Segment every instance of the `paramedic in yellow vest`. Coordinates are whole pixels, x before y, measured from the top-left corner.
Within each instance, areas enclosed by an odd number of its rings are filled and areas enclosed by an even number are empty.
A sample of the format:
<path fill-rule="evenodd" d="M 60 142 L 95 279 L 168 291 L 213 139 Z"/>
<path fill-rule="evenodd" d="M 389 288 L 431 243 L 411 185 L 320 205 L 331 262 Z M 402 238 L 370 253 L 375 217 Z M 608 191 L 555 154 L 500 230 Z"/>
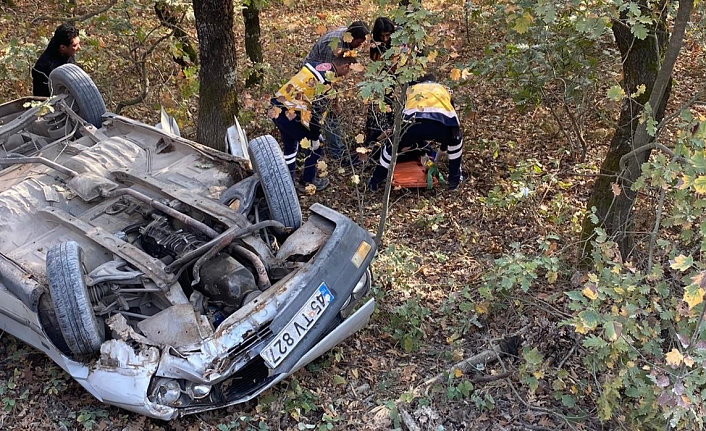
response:
<path fill-rule="evenodd" d="M 430 142 L 435 142 L 439 144 L 440 150 L 448 152 L 449 175 L 448 182 L 449 190 L 455 190 L 462 180 L 461 174 L 462 138 L 459 119 L 451 101 L 451 95 L 448 89 L 441 84 L 435 82 L 435 77 L 429 73 L 407 89 L 405 106 L 403 112 L 403 121 L 409 125 L 403 125 L 404 130 L 400 140 L 397 161 L 414 160 L 424 154 L 429 154 L 432 150 Z M 386 179 L 391 162 L 391 143 L 388 141 L 380 155 L 379 163 L 368 183 L 369 190 L 375 191 Z"/>
<path fill-rule="evenodd" d="M 284 85 L 279 90 L 271 100 L 272 107 L 281 109 L 270 111 L 278 114 L 273 120 L 280 132 L 284 150 L 284 157 L 296 186 L 299 191 L 304 191 L 308 184 L 313 184 L 318 192 L 329 186 L 329 180 L 325 178 L 317 178 L 317 163 L 322 154 L 320 138 L 321 128 L 330 99 L 334 95 L 331 85 L 332 76 L 340 77 L 346 75 L 350 70 L 350 65 L 356 62 L 356 56 L 347 56 L 343 53 L 333 59 L 331 63 L 324 63 L 316 64 L 306 63 L 302 69 Z M 302 176 L 298 183 L 295 180 L 296 161 L 300 148 L 300 142 L 306 137 L 311 144 L 306 148 L 302 148 L 304 155 L 304 167 Z"/>

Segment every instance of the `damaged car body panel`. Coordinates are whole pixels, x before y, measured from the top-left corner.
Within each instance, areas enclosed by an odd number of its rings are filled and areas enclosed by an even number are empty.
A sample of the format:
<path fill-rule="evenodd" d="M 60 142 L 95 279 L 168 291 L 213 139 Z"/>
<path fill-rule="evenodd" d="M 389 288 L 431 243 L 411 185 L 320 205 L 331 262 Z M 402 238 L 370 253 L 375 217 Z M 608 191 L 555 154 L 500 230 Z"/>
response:
<path fill-rule="evenodd" d="M 69 93 L 47 98 L 24 98 L 0 106 L 0 328 L 44 352 L 100 401 L 163 420 L 251 400 L 365 326 L 374 310 L 375 302 L 367 297 L 373 279 L 369 269 L 376 247 L 369 233 L 341 214 L 315 203 L 303 224 L 298 200 L 276 140 L 266 135 L 248 143 L 249 160 L 223 153 L 134 120 L 104 112 L 100 128 L 85 121 L 87 106 L 93 116 L 102 103 L 94 104 L 95 91 L 83 94 L 66 85 Z M 93 85 L 89 78 L 73 64 L 60 67 L 59 79 Z"/>

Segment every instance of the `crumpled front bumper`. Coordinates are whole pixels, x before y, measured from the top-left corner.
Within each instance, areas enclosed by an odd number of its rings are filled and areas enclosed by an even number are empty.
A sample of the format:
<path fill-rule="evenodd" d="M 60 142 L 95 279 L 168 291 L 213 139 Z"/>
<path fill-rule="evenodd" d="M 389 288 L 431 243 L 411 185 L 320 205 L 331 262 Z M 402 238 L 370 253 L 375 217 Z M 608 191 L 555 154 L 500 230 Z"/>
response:
<path fill-rule="evenodd" d="M 100 361 L 90 369 L 67 359 L 67 369 L 85 388 L 100 400 L 151 417 L 166 420 L 182 415 L 220 408 L 250 400 L 318 357 L 366 325 L 376 307 L 372 298 L 344 320 L 340 312 L 359 280 L 364 277 L 375 252 L 375 245 L 369 233 L 342 215 L 316 203 L 311 209 L 313 214 L 308 221 L 328 234 L 328 238 L 312 260 L 227 318 L 212 334 L 196 345 L 181 349 L 144 346 L 137 352 L 123 340 L 109 340 L 102 345 Z M 273 369 L 269 369 L 259 353 L 301 308 L 304 303 L 323 282 L 329 287 L 334 298 L 319 320 L 286 358 Z M 170 406 L 158 403 L 159 384 L 178 384 L 186 395 L 194 385 L 210 388 L 208 395 L 198 398 L 184 395 Z"/>

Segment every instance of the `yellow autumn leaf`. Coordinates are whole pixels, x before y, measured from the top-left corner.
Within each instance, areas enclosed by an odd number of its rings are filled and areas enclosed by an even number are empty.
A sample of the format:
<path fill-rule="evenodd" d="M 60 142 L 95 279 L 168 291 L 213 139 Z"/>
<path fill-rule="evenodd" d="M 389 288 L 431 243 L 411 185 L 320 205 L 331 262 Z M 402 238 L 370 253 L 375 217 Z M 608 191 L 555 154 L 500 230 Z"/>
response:
<path fill-rule="evenodd" d="M 461 78 L 464 80 L 468 79 L 472 74 L 471 70 L 467 68 L 464 68 L 462 71 Z"/>
<path fill-rule="evenodd" d="M 361 154 L 365 154 L 369 152 L 369 149 L 368 149 L 364 147 L 356 147 L 356 153 Z"/>
<path fill-rule="evenodd" d="M 693 185 L 694 179 L 692 176 L 687 175 L 683 175 L 677 185 L 677 188 L 681 190 L 687 189 Z"/>
<path fill-rule="evenodd" d="M 300 112 L 301 120 L 306 123 L 307 123 L 311 121 L 312 113 L 309 111 L 302 111 Z"/>
<path fill-rule="evenodd" d="M 314 195 L 316 192 L 316 186 L 312 184 L 308 184 L 305 188 L 305 193 L 308 195 Z"/>
<path fill-rule="evenodd" d="M 438 55 L 438 51 L 434 50 L 430 52 L 427 57 L 428 62 L 433 63 Z"/>
<path fill-rule="evenodd" d="M 267 114 L 269 118 L 273 119 L 278 118 L 282 111 L 283 110 L 279 107 L 275 106 L 271 106 L 268 110 Z"/>
<path fill-rule="evenodd" d="M 578 322 L 574 324 L 576 334 L 577 333 L 582 334 L 586 334 L 589 332 L 589 328 L 587 328 L 580 322 Z"/>
<path fill-rule="evenodd" d="M 457 378 L 459 378 L 463 376 L 463 371 L 457 368 L 454 371 L 454 376 Z"/>
<path fill-rule="evenodd" d="M 675 348 L 673 348 L 670 352 L 666 354 L 666 363 L 674 368 L 680 366 L 684 358 L 684 357 L 681 352 L 680 352 Z"/>
<path fill-rule="evenodd" d="M 457 68 L 453 68 L 450 73 L 450 78 L 455 81 L 459 81 L 461 77 L 461 71 Z"/>
<path fill-rule="evenodd" d="M 351 176 L 351 181 L 354 185 L 358 185 L 360 183 L 360 179 L 359 175 L 355 174 Z"/>
<path fill-rule="evenodd" d="M 518 34 L 524 34 L 529 29 L 530 25 L 533 21 L 533 16 L 528 12 L 526 12 L 521 16 L 517 18 L 516 17 L 514 29 Z"/>
<path fill-rule="evenodd" d="M 355 141 L 356 143 L 360 144 L 364 143 L 365 138 L 363 134 L 361 133 L 357 135 L 356 134 Z"/>
<path fill-rule="evenodd" d="M 327 171 L 328 166 L 326 162 L 323 160 L 318 160 L 317 163 L 317 170 L 319 174 L 320 175 L 326 171 Z"/>
<path fill-rule="evenodd" d="M 487 303 L 483 302 L 479 302 L 481 303 L 476 303 L 474 307 L 477 314 L 487 314 L 488 312 L 488 307 Z"/>
<path fill-rule="evenodd" d="M 689 356 L 685 356 L 684 359 L 684 364 L 691 368 L 695 363 L 694 359 Z"/>
<path fill-rule="evenodd" d="M 325 25 L 321 24 L 320 24 L 316 27 L 315 31 L 318 36 L 325 34 L 327 32 L 327 28 Z"/>
<path fill-rule="evenodd" d="M 582 290 L 582 294 L 588 298 L 592 300 L 598 299 L 597 290 L 594 285 L 588 285 Z"/>
<path fill-rule="evenodd" d="M 352 42 L 353 41 L 353 37 L 351 33 L 347 31 L 343 33 L 342 38 L 343 42 L 348 43 Z"/>
<path fill-rule="evenodd" d="M 554 271 L 550 271 L 546 273 L 546 278 L 549 283 L 552 284 L 556 281 L 558 277 L 558 273 Z"/>
<path fill-rule="evenodd" d="M 296 117 L 296 113 L 294 110 L 290 109 L 288 109 L 285 115 L 288 120 L 293 121 Z"/>
<path fill-rule="evenodd" d="M 703 302 L 703 298 L 706 291 L 700 287 L 696 289 L 691 288 L 691 290 L 688 286 L 684 293 L 683 299 L 688 305 L 690 309 Z"/>
<path fill-rule="evenodd" d="M 339 174 L 341 174 L 345 173 L 345 168 L 341 167 L 337 170 L 338 175 Z"/>
<path fill-rule="evenodd" d="M 706 193 L 706 176 L 698 176 L 698 177 L 694 179 L 694 190 L 698 193 L 702 194 Z"/>
<path fill-rule="evenodd" d="M 673 261 L 670 261 L 670 268 L 683 272 L 689 269 L 693 264 L 693 257 L 691 256 L 680 255 L 675 257 Z"/>
<path fill-rule="evenodd" d="M 447 344 L 451 344 L 461 337 L 459 333 L 453 333 L 452 335 L 446 338 L 446 340 Z"/>
<path fill-rule="evenodd" d="M 311 146 L 311 141 L 307 138 L 303 138 L 299 143 L 300 148 L 305 149 L 309 149 Z"/>
<path fill-rule="evenodd" d="M 405 53 L 404 53 L 399 56 L 399 59 L 397 63 L 397 68 L 399 69 L 404 66 L 407 62 L 409 58 L 409 56 Z"/>

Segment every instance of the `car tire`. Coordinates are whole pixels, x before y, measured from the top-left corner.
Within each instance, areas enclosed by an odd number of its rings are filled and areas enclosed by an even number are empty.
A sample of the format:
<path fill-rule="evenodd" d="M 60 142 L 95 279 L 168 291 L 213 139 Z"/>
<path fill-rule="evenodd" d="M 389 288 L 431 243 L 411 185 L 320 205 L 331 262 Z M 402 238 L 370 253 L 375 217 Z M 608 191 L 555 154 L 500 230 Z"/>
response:
<path fill-rule="evenodd" d="M 83 251 L 76 241 L 67 241 L 51 248 L 47 253 L 46 262 L 46 269 L 49 286 L 49 291 L 57 322 L 67 346 L 75 356 L 85 356 L 98 352 L 105 337 L 103 325 L 99 323 L 93 311 L 85 281 L 86 274 L 83 264 Z"/>
<path fill-rule="evenodd" d="M 250 141 L 248 145 L 250 156 L 254 169 L 259 176 L 261 185 L 270 211 L 270 215 L 272 219 L 281 223 L 286 227 L 293 229 L 300 228 L 302 221 L 302 212 L 294 185 L 283 155 L 275 138 L 270 135 L 264 135 Z"/>
<path fill-rule="evenodd" d="M 97 87 L 88 75 L 79 67 L 74 64 L 68 63 L 55 69 L 50 73 L 49 78 L 53 94 L 69 94 L 69 99 L 67 102 L 79 116 L 99 129 L 102 124 L 102 116 L 106 111 L 105 103 Z"/>

